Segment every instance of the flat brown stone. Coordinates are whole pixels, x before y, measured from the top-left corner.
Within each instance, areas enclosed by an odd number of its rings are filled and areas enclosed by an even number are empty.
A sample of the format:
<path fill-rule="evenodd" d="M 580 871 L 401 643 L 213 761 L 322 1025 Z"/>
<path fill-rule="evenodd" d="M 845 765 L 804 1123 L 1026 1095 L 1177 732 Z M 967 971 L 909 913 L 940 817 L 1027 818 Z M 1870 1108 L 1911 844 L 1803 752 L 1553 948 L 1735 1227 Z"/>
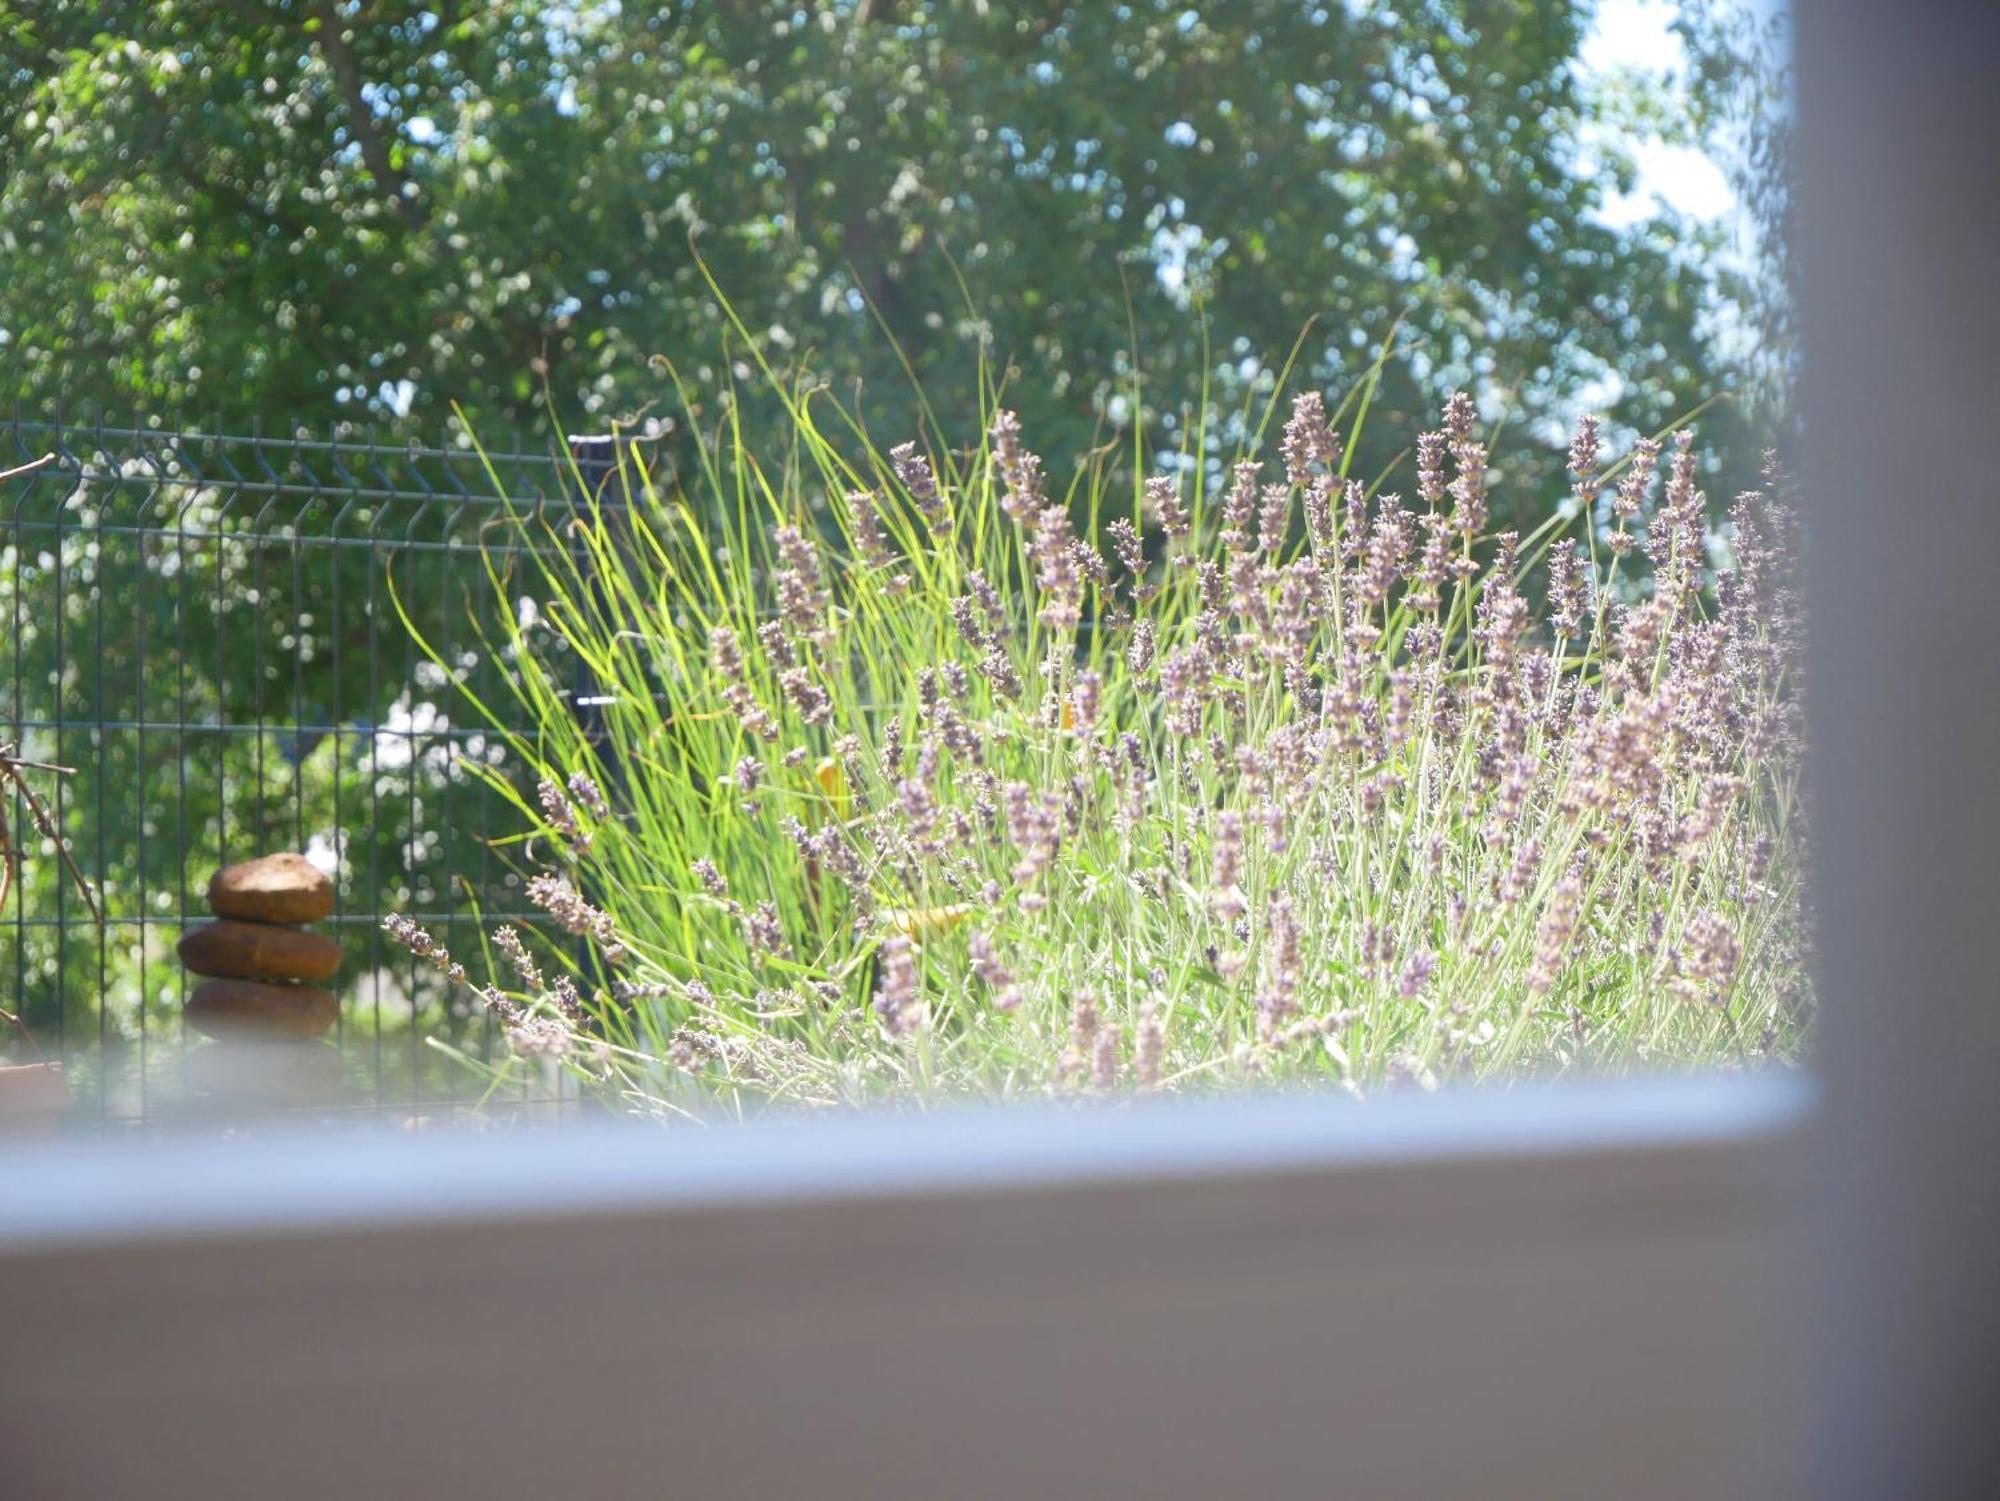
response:
<path fill-rule="evenodd" d="M 235 1111 L 329 1106 L 346 1093 L 346 1061 L 329 1041 L 259 1039 L 234 1035 L 227 1040 L 203 1043 L 188 1049 L 182 1059 L 183 1077 L 195 1103 L 226 1115 Z"/>
<path fill-rule="evenodd" d="M 281 1038 L 308 1039 L 321 1037 L 333 1026 L 338 1014 L 338 999 L 327 990 L 308 985 L 279 985 L 247 980 L 222 978 L 205 980 L 196 986 L 184 1005 L 188 1025 L 207 1036 L 217 1038 Z"/>
<path fill-rule="evenodd" d="M 283 852 L 226 866 L 213 876 L 207 890 L 207 904 L 215 916 L 264 923 L 289 924 L 315 922 L 332 914 L 335 899 L 332 881 L 299 853 Z"/>
<path fill-rule="evenodd" d="M 221 919 L 189 929 L 178 942 L 178 955 L 189 970 L 207 976 L 256 980 L 317 982 L 330 978 L 338 969 L 342 951 L 330 936 L 291 927 Z"/>

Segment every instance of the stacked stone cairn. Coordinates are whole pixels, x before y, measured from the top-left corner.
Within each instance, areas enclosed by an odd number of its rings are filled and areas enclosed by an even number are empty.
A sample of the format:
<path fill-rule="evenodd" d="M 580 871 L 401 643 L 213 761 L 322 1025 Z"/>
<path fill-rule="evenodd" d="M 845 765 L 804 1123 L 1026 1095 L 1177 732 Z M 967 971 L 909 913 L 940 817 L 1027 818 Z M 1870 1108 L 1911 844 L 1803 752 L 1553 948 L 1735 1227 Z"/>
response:
<path fill-rule="evenodd" d="M 321 1104 L 340 1073 L 338 1054 L 324 1039 L 338 1018 L 338 999 L 325 985 L 338 969 L 342 952 L 333 938 L 302 926 L 329 917 L 335 904 L 332 882 L 300 853 L 279 853 L 224 867 L 208 883 L 207 904 L 215 919 L 185 931 L 177 948 L 185 968 L 201 978 L 185 1000 L 188 1026 L 216 1042 L 189 1060 L 200 1068 L 200 1078 L 190 1077 L 199 1094 Z"/>

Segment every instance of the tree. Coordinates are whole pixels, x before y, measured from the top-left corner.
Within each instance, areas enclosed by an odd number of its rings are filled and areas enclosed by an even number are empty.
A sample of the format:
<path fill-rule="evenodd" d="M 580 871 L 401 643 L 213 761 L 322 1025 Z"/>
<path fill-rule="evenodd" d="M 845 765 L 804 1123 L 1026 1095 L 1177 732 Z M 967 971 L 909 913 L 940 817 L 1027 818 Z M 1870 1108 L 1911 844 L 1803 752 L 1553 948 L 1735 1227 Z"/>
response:
<path fill-rule="evenodd" d="M 1711 292 L 1699 233 L 1667 219 L 1616 232 L 1593 217 L 1608 191 L 1632 179 L 1614 129 L 1588 176 L 1578 129 L 1600 104 L 1574 65 L 1592 6 L 1511 0 L 1433 0 L 1392 8 L 1252 0 L 1204 11 L 1169 3 L 997 5 L 696 3 L 549 8 L 519 1 L 433 10 L 353 0 L 236 0 L 230 4 L 48 5 L 5 22 L 9 108 L 0 132 L 0 326 L 15 394 L 37 409 L 65 401 L 278 426 L 392 418 L 435 435 L 455 401 L 487 423 L 542 423 L 546 404 L 600 421 L 662 399 L 661 356 L 683 365 L 710 400 L 725 380 L 720 318 L 689 244 L 694 241 L 762 341 L 839 382 L 862 380 L 875 425 L 914 420 L 892 334 L 943 417 L 969 410 L 982 350 L 1017 371 L 1010 390 L 1038 444 L 1064 455 L 1128 415 L 1136 351 L 1143 416 L 1163 443 L 1206 376 L 1226 409 L 1270 374 L 1307 323 L 1302 379 L 1351 380 L 1398 320 L 1415 353 L 1391 372 L 1384 415 L 1414 419 L 1454 385 L 1478 381 L 1510 393 L 1509 413 L 1552 425 L 1572 395 L 1616 369 L 1625 424 L 1653 428 L 1735 378 L 1700 325 Z"/>

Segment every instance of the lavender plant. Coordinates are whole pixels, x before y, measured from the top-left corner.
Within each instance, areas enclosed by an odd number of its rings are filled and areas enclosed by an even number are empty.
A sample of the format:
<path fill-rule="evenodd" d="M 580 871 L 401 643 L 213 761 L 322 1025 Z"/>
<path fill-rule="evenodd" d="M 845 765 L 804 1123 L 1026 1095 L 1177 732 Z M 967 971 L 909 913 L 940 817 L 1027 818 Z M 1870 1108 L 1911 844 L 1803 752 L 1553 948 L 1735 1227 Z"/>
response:
<path fill-rule="evenodd" d="M 1333 1083 L 1352 1091 L 1436 1078 L 1791 1060 L 1805 1031 L 1788 513 L 1775 475 L 1711 534 L 1688 429 L 1643 440 L 1613 461 L 1587 418 L 1569 452 L 1570 488 L 1531 535 L 1489 532 L 1490 455 L 1472 400 L 1454 396 L 1390 494 L 1348 473 L 1366 384 L 1334 414 L 1311 392 L 1293 402 L 1275 453 L 1246 451 L 1210 493 L 1210 454 L 1093 453 L 1059 486 L 1005 408 L 970 448 L 875 447 L 823 394 L 787 394 L 794 427 L 768 456 L 733 429 L 703 448 L 697 485 L 657 486 L 637 458 L 585 517 L 517 513 L 519 548 L 490 558 L 514 690 L 541 729 L 513 748 L 539 779 L 532 798 L 483 767 L 520 808 L 544 932 L 493 934 L 503 963 L 467 986 L 505 1025 L 516 1056 L 563 1068 L 637 1110 L 662 1114 L 902 1098 L 1182 1091 L 1255 1080 Z M 581 668 L 608 702 L 587 727 L 569 699 Z M 448 975 L 463 973 L 427 934 L 405 935 Z"/>

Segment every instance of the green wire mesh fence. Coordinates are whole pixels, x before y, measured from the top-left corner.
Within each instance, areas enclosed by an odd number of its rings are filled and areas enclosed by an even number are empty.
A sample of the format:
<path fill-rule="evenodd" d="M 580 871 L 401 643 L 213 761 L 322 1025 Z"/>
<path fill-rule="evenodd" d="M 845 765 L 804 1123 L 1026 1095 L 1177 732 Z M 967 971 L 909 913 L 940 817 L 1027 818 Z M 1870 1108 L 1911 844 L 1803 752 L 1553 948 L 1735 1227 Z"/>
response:
<path fill-rule="evenodd" d="M 17 420 L 0 423 L 0 472 L 53 456 L 0 486 L 0 739 L 31 759 L 75 768 L 45 788 L 80 867 L 100 891 L 105 921 L 96 923 L 16 796 L 6 814 L 19 859 L 0 922 L 0 985 L 28 1032 L 5 1046 L 62 1060 L 76 1102 L 73 1120 L 110 1124 L 161 1121 L 186 1099 L 185 975 L 173 950 L 182 929 L 203 919 L 202 890 L 218 865 L 281 849 L 301 850 L 334 877 L 338 903 L 328 929 L 343 946 L 337 1047 L 344 1109 L 425 1115 L 461 1102 L 484 1086 L 434 1040 L 479 1058 L 496 1045 L 484 1015 L 383 939 L 384 913 L 411 914 L 460 951 L 479 949 L 478 928 L 520 909 L 522 880 L 500 835 L 519 825 L 466 763 L 507 766 L 503 738 L 467 716 L 445 670 L 425 658 L 396 614 L 397 598 L 448 665 L 496 707 L 510 702 L 479 625 L 497 607 L 485 563 L 519 545 L 504 528 L 503 493 L 517 504 L 562 501 L 571 469 L 554 452 L 488 452 L 341 438 L 281 438 Z"/>

